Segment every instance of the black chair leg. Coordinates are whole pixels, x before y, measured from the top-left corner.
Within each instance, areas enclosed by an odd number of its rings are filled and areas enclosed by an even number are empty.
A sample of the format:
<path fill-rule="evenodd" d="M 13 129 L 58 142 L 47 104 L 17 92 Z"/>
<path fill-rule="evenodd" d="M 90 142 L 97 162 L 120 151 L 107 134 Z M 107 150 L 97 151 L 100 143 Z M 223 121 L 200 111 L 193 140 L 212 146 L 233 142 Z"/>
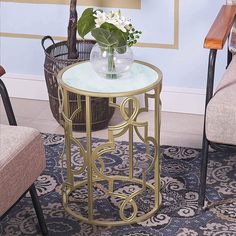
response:
<path fill-rule="evenodd" d="M 200 174 L 200 183 L 199 200 L 199 205 L 202 209 L 204 206 L 205 198 L 206 186 L 207 170 L 208 158 L 209 146 L 209 142 L 204 134 L 202 146 L 201 158 L 201 162 L 200 169 L 201 167 Z"/>
<path fill-rule="evenodd" d="M 227 67 L 226 67 L 227 69 L 229 65 L 232 60 L 232 53 L 229 49 L 228 47 L 227 56 Z"/>
<path fill-rule="evenodd" d="M 47 227 L 44 217 L 42 209 L 39 201 L 35 187 L 34 183 L 29 189 L 32 200 L 36 213 L 40 227 L 41 231 L 43 235 L 47 235 L 48 233 Z"/>
<path fill-rule="evenodd" d="M 3 102 L 4 106 L 8 119 L 10 125 L 14 125 L 15 126 L 17 125 L 14 113 L 12 107 L 8 93 L 6 88 L 2 80 L 0 78 L 0 92 Z"/>
<path fill-rule="evenodd" d="M 206 114 L 207 106 L 209 102 L 213 95 L 214 78 L 215 68 L 215 63 L 216 59 L 217 51 L 216 49 L 211 49 L 209 53 L 208 69 L 206 94 L 205 109 L 204 121 L 203 134 L 202 148 L 201 157 L 200 176 L 199 197 L 199 206 L 203 207 L 204 206 L 205 194 L 206 184 L 207 170 L 208 156 L 209 146 L 209 142 L 206 137 L 206 126 L 205 128 L 206 122 Z"/>

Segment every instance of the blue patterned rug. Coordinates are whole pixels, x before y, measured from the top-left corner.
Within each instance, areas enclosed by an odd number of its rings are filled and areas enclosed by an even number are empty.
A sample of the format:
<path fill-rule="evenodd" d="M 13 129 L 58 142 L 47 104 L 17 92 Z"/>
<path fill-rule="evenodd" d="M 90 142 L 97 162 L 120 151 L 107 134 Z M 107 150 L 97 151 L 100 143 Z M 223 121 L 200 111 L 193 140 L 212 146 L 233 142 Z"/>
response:
<path fill-rule="evenodd" d="M 161 148 L 161 191 L 163 199 L 163 205 L 156 215 L 146 221 L 136 224 L 126 226 L 110 227 L 101 227 L 88 225 L 80 222 L 66 213 L 61 204 L 60 187 L 62 182 L 61 173 L 61 162 L 59 158 L 63 148 L 63 137 L 58 135 L 47 135 L 43 135 L 46 152 L 47 162 L 47 167 L 36 182 L 36 186 L 48 227 L 50 235 L 60 236 L 61 235 L 94 236 L 163 236 L 196 236 L 200 235 L 215 236 L 236 236 L 236 203 L 219 206 L 207 211 L 199 211 L 197 202 L 199 197 L 198 192 L 200 159 L 199 150 L 190 148 L 163 146 Z M 209 158 L 208 176 L 207 183 L 207 197 L 209 201 L 215 201 L 224 198 L 229 198 L 236 195 L 236 152 L 231 150 L 228 152 L 212 151 Z M 29 194 L 26 195 L 11 211 L 4 219 L 0 226 L 0 235 L 18 236 L 23 235 L 40 235 L 37 225 L 37 221 Z M 117 142 L 117 148 L 116 155 L 110 154 L 106 154 L 108 169 L 118 165 L 118 171 L 126 171 L 127 142 Z M 99 199 L 103 198 L 103 205 L 98 208 L 105 211 L 101 213 L 107 215 L 111 214 L 113 208 L 118 206 L 119 202 L 110 199 L 103 193 L 102 188 L 98 191 Z M 139 143 L 135 143 L 135 153 L 142 153 L 144 144 Z M 127 191 L 134 186 L 125 185 L 116 191 Z M 94 146 L 104 142 L 104 140 L 98 139 L 93 139 Z M 84 195 L 80 195 L 81 201 L 85 203 L 81 205 L 82 208 L 86 206 L 86 199 L 82 199 Z"/>

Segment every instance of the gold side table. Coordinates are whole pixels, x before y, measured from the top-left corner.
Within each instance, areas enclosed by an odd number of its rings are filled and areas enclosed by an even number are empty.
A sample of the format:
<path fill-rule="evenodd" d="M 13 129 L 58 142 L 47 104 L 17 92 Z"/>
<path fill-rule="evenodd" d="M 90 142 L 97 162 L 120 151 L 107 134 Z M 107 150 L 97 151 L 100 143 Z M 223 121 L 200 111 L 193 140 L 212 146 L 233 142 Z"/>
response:
<path fill-rule="evenodd" d="M 161 205 L 160 184 L 159 157 L 160 150 L 159 148 L 160 140 L 160 96 L 162 77 L 161 71 L 155 66 L 139 61 L 135 61 L 129 73 L 117 79 L 106 79 L 98 76 L 92 69 L 90 62 L 81 62 L 65 68 L 58 75 L 60 111 L 64 120 L 65 138 L 65 159 L 62 163 L 66 168 L 65 178 L 62 189 L 62 199 L 64 208 L 69 214 L 86 223 L 107 226 L 114 226 L 135 223 L 143 221 L 154 215 Z M 108 142 L 92 148 L 91 115 L 91 97 L 105 97 L 109 98 L 109 105 L 119 110 L 123 120 L 121 124 L 108 127 Z M 106 153 L 115 151 L 115 139 L 128 132 L 128 152 L 127 156 L 128 164 L 128 170 L 126 175 L 114 174 L 107 174 L 106 169 L 106 164 L 102 156 Z M 105 219 L 101 216 L 97 218 L 97 210 L 94 203 L 95 189 L 97 185 L 101 186 L 107 197 L 117 199 L 120 204 L 115 219 Z M 73 119 L 81 110 L 81 96 L 85 96 L 86 110 L 86 144 L 75 138 L 72 129 Z M 149 135 L 148 121 L 139 121 L 138 118 L 141 113 L 148 111 L 149 98 L 154 102 L 154 138 Z M 133 146 L 134 134 L 145 144 L 145 152 L 142 157 L 145 161 L 140 164 L 135 158 Z M 137 199 L 152 195 L 153 203 L 149 207 L 146 212 L 140 211 Z M 68 98 L 69 91 L 77 94 L 78 107 L 70 117 L 68 116 L 70 108 Z M 116 193 L 117 182 L 125 184 L 131 184 L 137 186 L 131 193 Z M 83 194 L 86 196 L 86 212 L 80 211 L 78 195 Z M 78 150 L 80 161 L 79 167 L 75 165 L 76 160 L 71 151 L 72 148 Z M 142 173 L 137 176 L 134 170 L 135 165 L 142 165 Z M 136 97 L 141 95 L 144 97 L 144 104 L 142 107 L 139 99 Z M 115 102 L 117 97 L 120 102 Z M 147 179 L 151 176 L 151 180 Z M 110 215 L 114 215 L 112 211 Z"/>

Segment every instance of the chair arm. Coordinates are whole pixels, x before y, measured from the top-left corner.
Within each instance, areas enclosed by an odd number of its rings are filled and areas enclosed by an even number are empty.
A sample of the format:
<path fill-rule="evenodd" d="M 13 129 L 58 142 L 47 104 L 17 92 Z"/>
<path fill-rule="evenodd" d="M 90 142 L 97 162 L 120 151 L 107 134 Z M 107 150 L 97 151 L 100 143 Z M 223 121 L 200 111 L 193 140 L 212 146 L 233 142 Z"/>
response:
<path fill-rule="evenodd" d="M 223 49 L 226 40 L 230 32 L 232 26 L 234 22 L 234 20 L 236 13 L 236 5 L 223 5 L 215 20 L 210 29 L 204 41 L 204 47 L 210 49 Z"/>
<path fill-rule="evenodd" d="M 4 68 L 0 65 L 0 77 L 5 74 L 5 72 Z"/>

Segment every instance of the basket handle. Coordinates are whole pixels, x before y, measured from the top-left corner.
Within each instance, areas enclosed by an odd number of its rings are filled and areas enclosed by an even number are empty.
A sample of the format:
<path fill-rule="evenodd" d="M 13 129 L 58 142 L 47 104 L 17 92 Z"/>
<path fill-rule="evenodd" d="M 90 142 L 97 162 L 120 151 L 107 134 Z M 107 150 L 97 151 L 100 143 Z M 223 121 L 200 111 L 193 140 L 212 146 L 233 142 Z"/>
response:
<path fill-rule="evenodd" d="M 55 43 L 52 37 L 48 35 L 44 37 L 43 37 L 41 41 L 41 44 L 45 52 L 46 52 L 45 45 L 44 46 L 45 41 L 49 39 L 49 41 L 50 39 L 52 43 L 55 47 Z"/>

